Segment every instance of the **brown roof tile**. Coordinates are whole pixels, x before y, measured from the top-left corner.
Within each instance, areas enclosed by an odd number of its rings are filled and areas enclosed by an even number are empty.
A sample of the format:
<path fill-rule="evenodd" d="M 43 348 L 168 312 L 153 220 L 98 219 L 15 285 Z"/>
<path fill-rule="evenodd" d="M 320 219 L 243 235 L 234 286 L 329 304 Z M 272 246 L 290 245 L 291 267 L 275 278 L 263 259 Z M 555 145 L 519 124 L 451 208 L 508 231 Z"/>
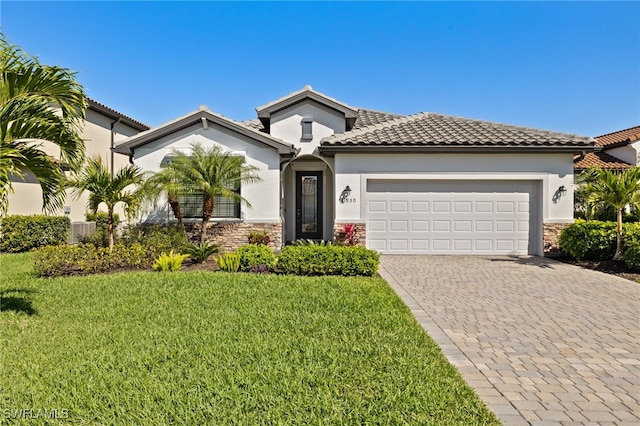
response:
<path fill-rule="evenodd" d="M 123 114 L 91 98 L 87 98 L 88 106 L 89 108 L 106 115 L 112 118 L 116 119 L 120 118 L 126 124 L 140 131 L 144 131 L 150 129 L 150 126 Z"/>
<path fill-rule="evenodd" d="M 597 146 L 610 147 L 611 145 L 624 144 L 630 142 L 634 142 L 640 140 L 640 126 L 636 126 L 630 128 L 595 137 L 596 143 Z"/>
<path fill-rule="evenodd" d="M 321 145 L 327 148 L 345 146 L 429 146 L 449 147 L 454 146 L 487 146 L 550 147 L 564 147 L 568 148 L 585 147 L 591 147 L 595 142 L 592 138 L 542 130 L 431 113 L 420 113 L 409 116 L 403 116 L 387 121 L 327 137 L 322 140 Z"/>
<path fill-rule="evenodd" d="M 595 167 L 606 169 L 613 169 L 617 170 L 631 168 L 634 166 L 604 152 L 600 151 L 600 152 L 587 153 L 582 159 L 579 155 L 574 156 L 574 170 L 582 170 Z"/>

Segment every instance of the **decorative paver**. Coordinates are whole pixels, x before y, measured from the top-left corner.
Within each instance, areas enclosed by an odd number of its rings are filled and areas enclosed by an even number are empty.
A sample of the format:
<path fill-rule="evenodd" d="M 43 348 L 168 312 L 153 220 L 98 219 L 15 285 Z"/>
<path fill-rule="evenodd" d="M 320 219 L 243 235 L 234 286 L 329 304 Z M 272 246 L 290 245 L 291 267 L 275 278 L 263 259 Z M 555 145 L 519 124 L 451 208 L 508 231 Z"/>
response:
<path fill-rule="evenodd" d="M 380 272 L 411 310 L 417 320 L 440 346 L 447 358 L 505 425 L 580 424 L 640 424 L 640 285 L 624 279 L 539 257 L 463 256 L 399 256 L 383 255 Z"/>

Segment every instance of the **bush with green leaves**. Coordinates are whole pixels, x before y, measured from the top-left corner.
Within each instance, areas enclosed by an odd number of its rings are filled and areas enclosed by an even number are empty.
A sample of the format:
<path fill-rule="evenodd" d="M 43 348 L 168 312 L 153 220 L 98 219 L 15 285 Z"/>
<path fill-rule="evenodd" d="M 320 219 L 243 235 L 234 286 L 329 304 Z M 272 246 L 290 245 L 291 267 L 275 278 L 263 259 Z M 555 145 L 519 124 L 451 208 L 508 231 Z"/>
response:
<path fill-rule="evenodd" d="M 284 248 L 278 257 L 278 266 L 285 274 L 310 275 L 335 275 L 354 276 L 359 275 L 372 276 L 377 273 L 379 262 L 379 253 L 360 246 L 318 245 L 292 245 Z"/>
<path fill-rule="evenodd" d="M 194 243 L 189 243 L 182 251 L 182 253 L 187 255 L 196 263 L 202 263 L 209 259 L 210 256 L 218 252 L 219 249 L 217 245 L 207 242 L 201 242 L 196 244 Z"/>
<path fill-rule="evenodd" d="M 599 260 L 607 260 L 612 258 L 616 249 L 616 226 L 615 222 L 609 222 L 577 220 L 562 230 L 559 239 L 559 243 L 561 250 L 576 259 Z"/>
<path fill-rule="evenodd" d="M 267 245 L 251 244 L 240 247 L 236 252 L 240 258 L 240 271 L 249 272 L 254 267 L 261 265 L 265 265 L 270 270 L 274 270 L 276 263 L 276 257 L 273 251 Z"/>
<path fill-rule="evenodd" d="M 227 272 L 238 272 L 240 269 L 240 258 L 239 254 L 232 252 L 228 252 L 220 255 L 216 257 L 216 262 L 221 270 Z"/>
<path fill-rule="evenodd" d="M 108 218 L 108 213 L 99 211 L 94 213 L 89 212 L 84 215 L 87 222 L 96 222 L 96 230 L 91 234 L 79 238 L 80 242 L 86 244 L 92 244 L 99 247 L 108 247 L 109 243 Z M 114 228 L 116 228 L 121 222 L 118 214 L 113 214 Z"/>
<path fill-rule="evenodd" d="M 0 252 L 23 252 L 36 248 L 51 245 L 60 245 L 66 243 L 70 230 L 70 219 L 67 217 L 37 215 L 29 216 L 10 215 L 0 219 Z"/>
<path fill-rule="evenodd" d="M 575 223 L 568 226 L 560 233 L 559 242 L 561 249 L 572 257 L 579 260 L 611 260 L 616 250 L 616 222 L 586 221 L 578 219 Z M 631 268 L 639 269 L 640 261 L 640 251 L 638 247 L 640 243 L 640 223 L 623 223 L 623 261 Z"/>
<path fill-rule="evenodd" d="M 143 269 L 151 266 L 148 254 L 142 245 L 136 243 L 128 246 L 121 244 L 115 244 L 113 250 L 110 254 L 108 248 L 95 246 L 90 244 L 67 245 L 42 247 L 33 251 L 34 271 L 39 276 L 50 277 L 70 275 L 84 275 L 105 272 L 116 269 Z"/>
<path fill-rule="evenodd" d="M 637 271 L 640 271 L 640 223 L 634 223 L 623 227 L 624 251 L 622 257 L 622 259 L 628 267 Z"/>
<path fill-rule="evenodd" d="M 178 252 L 182 252 L 188 245 L 188 242 L 186 234 L 183 229 L 175 225 L 169 224 L 144 224 L 127 227 L 120 238 L 120 242 L 126 245 L 130 245 L 134 243 L 138 243 L 144 246 L 149 254 L 151 260 L 156 259 L 162 252 L 168 252 L 173 249 Z"/>
<path fill-rule="evenodd" d="M 153 271 L 166 272 L 178 271 L 181 269 L 182 263 L 189 255 L 176 253 L 172 250 L 168 253 L 163 253 L 157 258 L 152 266 Z"/>

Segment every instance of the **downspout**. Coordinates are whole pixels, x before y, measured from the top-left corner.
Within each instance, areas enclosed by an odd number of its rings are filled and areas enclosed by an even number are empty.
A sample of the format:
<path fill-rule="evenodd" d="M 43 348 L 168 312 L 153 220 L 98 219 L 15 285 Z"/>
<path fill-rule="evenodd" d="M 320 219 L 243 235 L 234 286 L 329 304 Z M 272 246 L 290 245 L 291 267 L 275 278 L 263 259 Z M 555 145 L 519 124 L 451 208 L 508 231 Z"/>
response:
<path fill-rule="evenodd" d="M 114 141 L 115 130 L 114 129 L 116 124 L 121 121 L 121 117 L 120 117 L 116 119 L 116 120 L 112 122 L 110 126 L 111 136 L 110 144 L 111 150 L 110 148 L 111 153 L 110 164 L 110 171 L 112 178 L 114 175 L 114 150 L 115 146 Z"/>

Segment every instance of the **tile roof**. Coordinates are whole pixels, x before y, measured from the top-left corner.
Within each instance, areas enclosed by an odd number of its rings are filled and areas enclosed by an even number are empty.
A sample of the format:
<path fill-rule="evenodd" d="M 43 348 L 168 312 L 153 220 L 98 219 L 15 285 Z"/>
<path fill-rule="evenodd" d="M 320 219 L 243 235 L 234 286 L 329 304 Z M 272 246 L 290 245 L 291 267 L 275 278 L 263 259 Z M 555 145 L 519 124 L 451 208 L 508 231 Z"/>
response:
<path fill-rule="evenodd" d="M 630 142 L 634 142 L 640 140 L 640 126 L 636 126 L 630 128 L 595 137 L 597 146 L 610 147 L 611 145 L 624 144 Z"/>
<path fill-rule="evenodd" d="M 378 124 L 391 120 L 402 117 L 402 115 L 366 109 L 358 109 L 355 123 L 353 129 L 355 129 Z M 241 124 L 254 130 L 264 132 L 264 126 L 259 119 L 252 119 L 239 122 Z"/>
<path fill-rule="evenodd" d="M 357 116 L 353 129 L 355 129 L 378 124 L 398 118 L 403 117 L 402 115 L 395 114 L 384 112 L 372 110 L 364 109 L 358 109 Z"/>
<path fill-rule="evenodd" d="M 87 98 L 88 108 L 92 109 L 107 116 L 111 118 L 116 119 L 120 118 L 126 124 L 131 126 L 138 130 L 143 131 L 150 129 L 150 126 L 123 114 L 91 98 Z"/>
<path fill-rule="evenodd" d="M 489 146 L 502 147 L 506 146 L 527 147 L 564 147 L 568 148 L 591 147 L 595 142 L 592 138 L 542 130 L 431 113 L 421 113 L 413 115 L 400 117 L 324 138 L 321 142 L 323 149 L 344 146 L 419 146 L 462 147 Z"/>
<path fill-rule="evenodd" d="M 574 156 L 574 170 L 582 170 L 594 167 L 605 169 L 613 169 L 618 170 L 633 167 L 633 165 L 626 162 L 606 153 L 606 152 L 601 151 L 599 152 L 588 153 L 582 158 L 578 155 Z"/>

